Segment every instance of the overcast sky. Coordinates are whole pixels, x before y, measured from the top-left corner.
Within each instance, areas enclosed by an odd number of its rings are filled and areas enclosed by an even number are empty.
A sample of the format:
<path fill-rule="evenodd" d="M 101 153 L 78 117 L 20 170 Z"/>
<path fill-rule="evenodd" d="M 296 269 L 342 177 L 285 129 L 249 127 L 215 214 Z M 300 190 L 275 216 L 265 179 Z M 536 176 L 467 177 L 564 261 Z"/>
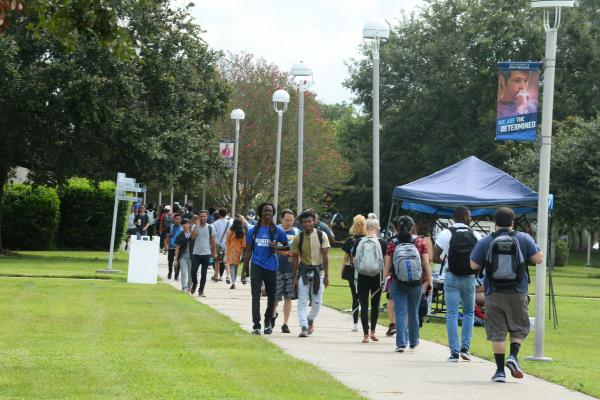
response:
<path fill-rule="evenodd" d="M 403 11 L 410 14 L 422 0 L 306 0 L 302 2 L 283 0 L 195 0 L 191 12 L 201 27 L 207 31 L 203 36 L 212 48 L 238 53 L 244 51 L 255 55 L 275 64 L 285 71 L 289 71 L 293 63 L 301 60 L 314 70 L 314 84 L 312 89 L 320 100 L 329 103 L 350 101 L 352 94 L 341 85 L 348 73 L 345 61 L 358 57 L 358 47 L 362 39 L 362 26 L 367 20 L 379 18 L 395 23 L 401 16 Z M 179 4 L 187 4 L 188 1 L 175 0 Z"/>

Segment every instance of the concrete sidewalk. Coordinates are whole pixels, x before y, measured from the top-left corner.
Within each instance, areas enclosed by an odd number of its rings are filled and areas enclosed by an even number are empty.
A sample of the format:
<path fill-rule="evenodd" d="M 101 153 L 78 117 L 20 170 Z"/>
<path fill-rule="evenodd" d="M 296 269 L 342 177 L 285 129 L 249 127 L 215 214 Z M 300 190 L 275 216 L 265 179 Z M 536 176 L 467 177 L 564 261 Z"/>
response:
<path fill-rule="evenodd" d="M 521 380 L 513 379 L 507 369 L 507 384 L 490 382 L 496 364 L 475 357 L 471 362 L 450 363 L 446 361 L 450 350 L 445 346 L 422 340 L 416 350 L 403 353 L 395 353 L 395 337 L 385 337 L 386 328 L 382 326 L 377 329 L 380 342 L 361 343 L 362 331 L 359 324 L 359 332 L 351 332 L 352 319 L 350 315 L 323 306 L 315 322 L 316 332 L 308 338 L 298 338 L 299 329 L 295 300 L 289 323 L 292 334 L 281 334 L 283 315 L 280 305 L 279 316 L 273 335 L 262 335 L 294 357 L 312 363 L 346 385 L 370 399 L 417 399 L 512 400 L 572 400 L 594 399 L 589 396 L 569 390 L 561 386 L 527 375 Z M 250 285 L 243 285 L 239 282 L 233 291 L 223 282 L 211 282 L 212 270 L 209 270 L 209 277 L 206 285 L 204 298 L 193 297 L 230 318 L 248 332 L 252 329 Z M 180 282 L 167 279 L 166 257 L 162 257 L 158 275 L 180 291 Z M 261 301 L 261 313 L 265 314 L 266 298 Z M 327 290 L 323 300 L 327 301 Z"/>

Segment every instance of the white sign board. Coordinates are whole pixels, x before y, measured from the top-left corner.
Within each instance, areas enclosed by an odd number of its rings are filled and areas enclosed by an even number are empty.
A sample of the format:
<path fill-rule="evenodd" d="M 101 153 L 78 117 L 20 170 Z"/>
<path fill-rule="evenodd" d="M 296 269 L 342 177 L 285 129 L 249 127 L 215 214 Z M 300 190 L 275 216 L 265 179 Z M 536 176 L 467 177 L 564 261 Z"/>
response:
<path fill-rule="evenodd" d="M 156 284 L 157 280 L 159 256 L 159 247 L 160 237 L 154 236 L 152 240 L 147 236 L 142 236 L 139 241 L 134 234 L 130 239 L 130 247 L 128 273 L 128 283 L 137 283 Z"/>

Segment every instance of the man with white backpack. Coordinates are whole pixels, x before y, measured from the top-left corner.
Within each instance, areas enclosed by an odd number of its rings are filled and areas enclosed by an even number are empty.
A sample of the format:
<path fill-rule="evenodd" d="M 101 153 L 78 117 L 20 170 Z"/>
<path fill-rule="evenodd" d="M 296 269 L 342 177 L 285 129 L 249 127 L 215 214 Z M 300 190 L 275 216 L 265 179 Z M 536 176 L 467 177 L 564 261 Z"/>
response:
<path fill-rule="evenodd" d="M 360 315 L 363 331 L 363 335 L 362 343 L 368 343 L 369 339 L 373 341 L 379 341 L 376 335 L 375 330 L 377 324 L 381 294 L 381 288 L 382 275 L 384 264 L 384 259 L 383 255 L 386 247 L 386 242 L 378 237 L 380 226 L 375 214 L 370 213 L 366 222 L 367 236 L 364 237 L 357 241 L 352 253 L 355 273 L 355 286 L 357 289 L 360 307 L 361 310 Z M 371 328 L 369 334 L 369 319 L 368 315 L 369 303 L 369 296 L 371 299 Z"/>

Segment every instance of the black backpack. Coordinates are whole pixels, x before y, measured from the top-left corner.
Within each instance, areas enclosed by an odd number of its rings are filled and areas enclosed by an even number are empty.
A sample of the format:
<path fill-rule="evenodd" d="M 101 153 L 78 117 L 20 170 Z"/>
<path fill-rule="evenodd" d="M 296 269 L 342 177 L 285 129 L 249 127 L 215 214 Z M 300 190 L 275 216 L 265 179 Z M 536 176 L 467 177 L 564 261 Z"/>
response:
<path fill-rule="evenodd" d="M 527 264 L 521 252 L 516 231 L 500 230 L 492 234 L 492 241 L 490 242 L 484 262 L 484 268 L 486 276 L 490 283 L 499 291 L 510 291 L 516 289 L 523 278 L 524 274 L 528 274 Z"/>
<path fill-rule="evenodd" d="M 449 229 L 452 235 L 449 244 L 448 259 L 448 270 L 453 274 L 459 276 L 466 276 L 476 273 L 470 267 L 470 255 L 477 242 L 477 239 L 471 228 L 465 227 L 450 227 Z"/>

